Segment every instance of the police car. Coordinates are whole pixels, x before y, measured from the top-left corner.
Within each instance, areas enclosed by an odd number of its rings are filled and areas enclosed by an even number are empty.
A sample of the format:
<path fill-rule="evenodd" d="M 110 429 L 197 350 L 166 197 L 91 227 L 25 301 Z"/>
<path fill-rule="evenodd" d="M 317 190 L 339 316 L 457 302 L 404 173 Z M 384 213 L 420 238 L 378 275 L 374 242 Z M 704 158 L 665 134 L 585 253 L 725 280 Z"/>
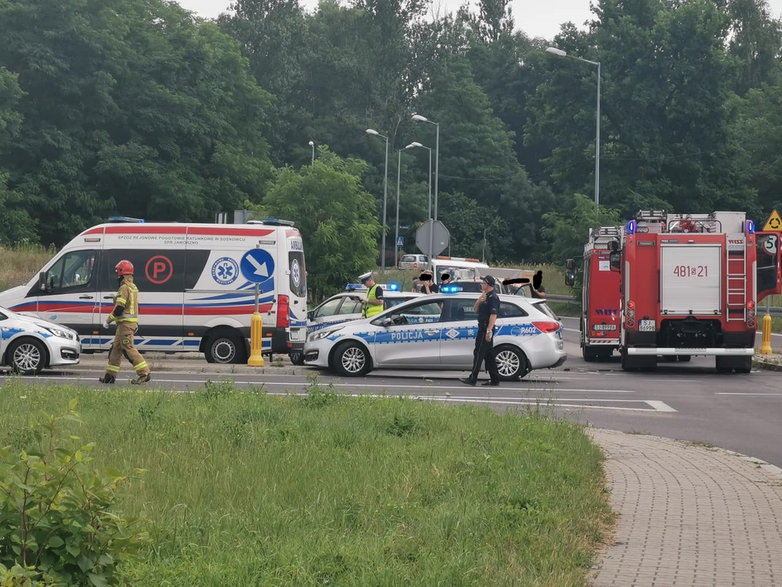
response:
<path fill-rule="evenodd" d="M 373 318 L 326 326 L 309 334 L 304 351 L 305 364 L 328 369 L 344 376 L 361 376 L 376 368 L 384 368 L 468 370 L 472 367 L 474 343 L 477 331 L 477 314 L 472 310 L 478 294 L 465 292 L 425 295 L 386 310 Z M 562 325 L 543 300 L 532 300 L 520 296 L 500 295 L 500 311 L 496 323 L 494 346 L 498 369 L 502 380 L 517 380 L 532 370 L 559 366 L 566 360 L 566 353 L 561 335 Z"/>
<path fill-rule="evenodd" d="M 20 374 L 38 374 L 43 368 L 78 364 L 81 351 L 81 345 L 76 331 L 64 326 L 41 319 L 18 314 L 0 306 L 0 367 L 5 366 Z"/>
<path fill-rule="evenodd" d="M 307 313 L 307 328 L 308 334 L 328 326 L 348 321 L 360 319 L 368 289 L 361 284 L 348 284 L 345 291 L 328 298 L 313 310 Z M 377 285 L 383 289 L 384 309 L 388 309 L 403 302 L 424 295 L 417 292 L 401 292 L 398 284 L 393 283 Z"/>

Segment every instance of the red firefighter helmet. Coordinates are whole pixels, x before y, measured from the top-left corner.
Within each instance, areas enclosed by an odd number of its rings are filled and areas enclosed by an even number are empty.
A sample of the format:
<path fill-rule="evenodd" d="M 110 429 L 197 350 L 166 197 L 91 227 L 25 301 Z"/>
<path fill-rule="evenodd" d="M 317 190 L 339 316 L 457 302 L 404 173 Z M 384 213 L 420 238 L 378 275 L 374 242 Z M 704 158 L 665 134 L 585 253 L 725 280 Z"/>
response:
<path fill-rule="evenodd" d="M 117 263 L 115 267 L 115 271 L 118 276 L 131 275 L 134 273 L 134 266 L 130 261 L 123 259 Z"/>

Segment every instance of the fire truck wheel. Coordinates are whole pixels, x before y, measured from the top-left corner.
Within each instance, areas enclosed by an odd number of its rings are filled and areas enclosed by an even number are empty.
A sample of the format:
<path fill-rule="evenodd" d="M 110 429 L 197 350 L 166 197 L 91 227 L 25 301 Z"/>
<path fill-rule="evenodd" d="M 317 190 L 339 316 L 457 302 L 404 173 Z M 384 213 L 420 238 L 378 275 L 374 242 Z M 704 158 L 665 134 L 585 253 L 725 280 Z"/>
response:
<path fill-rule="evenodd" d="M 501 380 L 508 381 L 514 381 L 523 378 L 531 370 L 527 359 L 523 352 L 515 346 L 509 345 L 501 345 L 494 350 L 496 364 Z"/>
<path fill-rule="evenodd" d="M 237 334 L 223 330 L 216 332 L 209 336 L 205 351 L 205 355 L 207 362 L 224 364 L 233 363 L 243 363 L 247 361 L 245 345 L 242 340 Z"/>
<path fill-rule="evenodd" d="M 621 366 L 624 371 L 641 370 L 655 370 L 657 365 L 657 356 L 629 356 L 626 351 L 621 351 Z"/>

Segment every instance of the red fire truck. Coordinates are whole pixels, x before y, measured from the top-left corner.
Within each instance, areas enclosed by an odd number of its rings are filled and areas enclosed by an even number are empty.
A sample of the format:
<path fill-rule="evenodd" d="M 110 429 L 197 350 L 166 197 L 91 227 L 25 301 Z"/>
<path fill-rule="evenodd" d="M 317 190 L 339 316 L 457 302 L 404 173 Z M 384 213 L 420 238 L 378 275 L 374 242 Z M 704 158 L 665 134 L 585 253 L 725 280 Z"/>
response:
<path fill-rule="evenodd" d="M 618 271 L 612 271 L 610 264 L 610 252 L 618 249 L 620 241 L 620 228 L 611 226 L 590 229 L 588 242 L 584 245 L 583 262 L 582 307 L 580 322 L 580 344 L 584 361 L 604 361 L 610 358 L 614 350 L 618 348 L 620 340 L 620 275 Z M 574 269 L 575 264 L 568 259 L 569 269 Z M 572 278 L 568 284 L 573 285 Z"/>
<path fill-rule="evenodd" d="M 654 369 L 659 356 L 688 360 L 693 355 L 715 356 L 717 371 L 748 373 L 751 369 L 757 323 L 756 306 L 767 295 L 779 293 L 782 282 L 780 270 L 779 233 L 756 233 L 754 223 L 741 212 L 715 212 L 708 214 L 669 214 L 662 211 L 642 211 L 621 230 L 620 249 L 611 255 L 611 267 L 621 275 L 621 325 L 620 348 L 622 369 Z"/>

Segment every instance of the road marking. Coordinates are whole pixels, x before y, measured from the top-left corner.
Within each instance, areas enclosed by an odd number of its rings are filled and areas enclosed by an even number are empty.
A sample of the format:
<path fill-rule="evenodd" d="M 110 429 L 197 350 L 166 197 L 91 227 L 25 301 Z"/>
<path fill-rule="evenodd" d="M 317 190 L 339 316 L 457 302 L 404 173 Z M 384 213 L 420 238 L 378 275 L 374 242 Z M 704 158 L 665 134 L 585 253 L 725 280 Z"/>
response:
<path fill-rule="evenodd" d="M 778 397 L 782 397 L 782 393 L 773 393 L 751 392 L 715 392 L 716 395 L 726 395 L 749 396 L 763 396 Z"/>

